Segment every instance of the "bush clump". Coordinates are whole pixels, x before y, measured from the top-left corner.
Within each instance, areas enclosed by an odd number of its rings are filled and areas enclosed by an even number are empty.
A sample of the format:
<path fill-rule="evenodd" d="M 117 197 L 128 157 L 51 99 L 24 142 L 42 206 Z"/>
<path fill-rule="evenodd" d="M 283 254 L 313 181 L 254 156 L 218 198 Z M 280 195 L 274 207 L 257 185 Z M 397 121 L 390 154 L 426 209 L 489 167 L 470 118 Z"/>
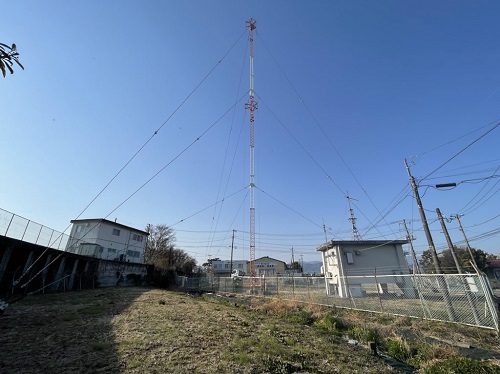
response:
<path fill-rule="evenodd" d="M 482 361 L 478 361 L 467 357 L 453 357 L 442 361 L 435 361 L 422 369 L 422 374 L 447 374 L 451 373 L 458 374 L 500 374 L 500 366 L 494 365 L 490 363 Z"/>
<path fill-rule="evenodd" d="M 341 335 L 341 331 L 346 330 L 350 327 L 347 322 L 341 318 L 331 313 L 328 313 L 322 318 L 314 322 L 315 327 L 337 335 Z"/>

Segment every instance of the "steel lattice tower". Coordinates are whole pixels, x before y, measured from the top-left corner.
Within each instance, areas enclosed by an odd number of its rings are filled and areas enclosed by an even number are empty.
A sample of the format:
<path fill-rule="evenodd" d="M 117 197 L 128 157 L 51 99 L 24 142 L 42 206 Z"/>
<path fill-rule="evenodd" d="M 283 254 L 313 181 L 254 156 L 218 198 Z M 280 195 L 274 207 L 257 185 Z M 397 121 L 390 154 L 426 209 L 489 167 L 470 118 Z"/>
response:
<path fill-rule="evenodd" d="M 250 190 L 250 275 L 252 278 L 252 285 L 253 283 L 253 277 L 255 277 L 255 217 L 254 194 L 255 183 L 254 152 L 254 112 L 257 108 L 257 103 L 254 99 L 254 79 L 253 62 L 254 58 L 253 43 L 253 31 L 256 27 L 256 22 L 252 17 L 246 22 L 246 26 L 249 30 L 250 56 L 250 81 L 249 100 L 245 105 L 245 109 L 249 110 L 250 126 L 250 182 L 249 186 Z"/>
<path fill-rule="evenodd" d="M 357 241 L 362 240 L 361 236 L 358 230 L 356 225 L 356 221 L 357 219 L 355 217 L 354 212 L 351 206 L 351 200 L 355 200 L 350 197 L 348 193 L 346 197 L 348 201 L 350 216 L 349 221 L 351 222 L 352 232 L 352 239 Z"/>

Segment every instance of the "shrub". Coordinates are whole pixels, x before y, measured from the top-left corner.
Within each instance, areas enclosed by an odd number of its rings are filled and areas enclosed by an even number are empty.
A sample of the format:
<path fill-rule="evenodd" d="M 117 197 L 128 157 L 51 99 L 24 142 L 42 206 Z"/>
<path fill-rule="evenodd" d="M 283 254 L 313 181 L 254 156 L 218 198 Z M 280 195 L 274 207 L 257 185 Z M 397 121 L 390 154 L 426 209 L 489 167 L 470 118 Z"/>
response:
<path fill-rule="evenodd" d="M 486 362 L 476 360 L 466 357 L 455 357 L 442 361 L 436 361 L 425 367 L 422 372 L 424 374 L 446 374 L 450 373 L 459 374 L 496 374 L 500 373 L 500 367 Z"/>
<path fill-rule="evenodd" d="M 400 361 L 407 362 L 412 356 L 412 352 L 411 348 L 409 344 L 405 339 L 399 337 L 394 339 L 388 339 L 385 343 L 387 351 L 390 356 L 395 358 Z"/>
<path fill-rule="evenodd" d="M 443 347 L 438 345 L 430 344 L 422 342 L 418 342 L 411 345 L 411 353 L 412 357 L 407 360 L 407 363 L 413 366 L 418 367 L 425 363 L 435 359 L 445 358 L 449 358 L 457 355 L 457 351 L 449 347 Z"/>
<path fill-rule="evenodd" d="M 295 312 L 291 312 L 286 314 L 286 318 L 291 321 L 305 325 L 311 325 L 314 321 L 314 319 L 311 313 L 307 311 L 301 310 L 302 311 Z"/>
<path fill-rule="evenodd" d="M 347 334 L 349 338 L 357 340 L 364 343 L 373 342 L 378 342 L 380 339 L 377 331 L 373 329 L 371 329 L 366 326 L 351 326 L 348 330 Z"/>
<path fill-rule="evenodd" d="M 340 335 L 342 330 L 345 330 L 349 328 L 349 326 L 347 322 L 341 318 L 331 313 L 328 313 L 322 318 L 314 322 L 314 326 L 318 328 L 335 334 Z"/>
<path fill-rule="evenodd" d="M 269 355 L 265 358 L 263 363 L 266 371 L 272 374 L 282 374 L 295 373 L 303 369 L 303 364 L 295 364 L 279 356 L 271 356 Z"/>

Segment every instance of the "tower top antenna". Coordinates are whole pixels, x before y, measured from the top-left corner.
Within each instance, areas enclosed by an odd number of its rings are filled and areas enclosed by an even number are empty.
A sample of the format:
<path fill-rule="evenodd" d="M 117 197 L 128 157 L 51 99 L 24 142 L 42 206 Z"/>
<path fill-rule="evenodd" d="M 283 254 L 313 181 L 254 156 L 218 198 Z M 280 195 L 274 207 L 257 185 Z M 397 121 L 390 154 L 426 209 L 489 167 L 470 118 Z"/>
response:
<path fill-rule="evenodd" d="M 352 232 L 352 239 L 355 240 L 362 240 L 361 236 L 357 228 L 356 224 L 356 220 L 357 220 L 354 215 L 354 212 L 351 206 L 351 200 L 355 200 L 347 193 L 346 197 L 348 201 L 350 217 L 349 220 L 351 222 Z"/>

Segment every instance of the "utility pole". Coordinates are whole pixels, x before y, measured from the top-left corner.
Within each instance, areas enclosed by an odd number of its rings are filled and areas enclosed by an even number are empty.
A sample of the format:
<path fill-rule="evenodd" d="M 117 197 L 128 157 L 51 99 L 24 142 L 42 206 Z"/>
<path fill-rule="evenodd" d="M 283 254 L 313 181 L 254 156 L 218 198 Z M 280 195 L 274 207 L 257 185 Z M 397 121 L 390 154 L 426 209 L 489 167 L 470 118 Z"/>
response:
<path fill-rule="evenodd" d="M 471 308 L 476 325 L 480 325 L 480 321 L 476 307 L 471 297 L 469 285 L 462 275 L 462 270 L 459 262 L 455 252 L 453 244 L 439 208 L 437 208 L 436 210 L 439 219 L 449 248 L 452 254 L 458 273 L 458 277 L 460 277 L 461 282 L 464 289 L 467 300 Z"/>
<path fill-rule="evenodd" d="M 460 219 L 461 215 L 457 214 L 454 216 L 452 216 L 452 218 L 456 218 L 459 224 L 459 228 L 463 235 L 466 245 L 468 252 L 471 258 L 471 259 L 474 269 L 477 269 L 478 267 L 472 252 L 468 239 L 465 233 L 462 225 Z"/>
<path fill-rule="evenodd" d="M 449 233 L 445 224 L 444 221 L 443 217 L 439 208 L 437 208 L 436 211 L 439 220 L 444 234 L 448 245 L 448 247 L 452 255 L 456 268 L 458 274 L 462 274 L 463 272 L 460 264 L 455 251 L 454 248 L 453 244 L 449 235 Z"/>
<path fill-rule="evenodd" d="M 437 254 L 427 221 L 426 217 L 416 183 L 414 178 L 411 174 L 410 168 L 408 164 L 406 158 L 404 161 L 409 176 L 410 184 L 414 193 L 425 233 L 431 253 L 433 259 L 435 270 L 437 274 L 442 274 Z M 439 286 L 443 293 L 443 300 L 446 306 L 447 311 L 449 319 L 453 322 L 457 320 L 456 314 L 450 299 L 448 287 L 444 278 L 440 276 L 437 277 Z"/>
<path fill-rule="evenodd" d="M 406 238 L 409 242 L 412 259 L 413 265 L 413 274 L 420 274 L 420 270 L 418 265 L 418 261 L 414 250 L 413 243 L 412 243 L 414 239 L 413 236 L 411 236 L 407 227 L 406 222 L 407 221 L 403 220 L 403 225 L 405 229 L 406 233 Z"/>
<path fill-rule="evenodd" d="M 426 217 L 418 190 L 418 188 L 414 178 L 411 174 L 409 166 L 406 159 L 404 160 L 406 167 L 409 176 L 410 184 L 414 193 L 418 208 L 420 216 L 422 221 L 423 227 L 432 257 L 436 273 L 438 274 L 442 274 L 439 261 L 432 237 L 430 231 Z"/>
<path fill-rule="evenodd" d="M 323 222 L 323 230 L 325 238 L 325 244 L 328 242 L 326 228 L 324 221 Z"/>
<path fill-rule="evenodd" d="M 235 231 L 237 231 L 233 229 L 232 239 L 231 248 L 231 252 L 230 269 L 230 274 L 232 274 L 233 266 L 233 255 L 234 245 L 234 241 Z"/>
<path fill-rule="evenodd" d="M 293 270 L 295 262 L 294 259 L 294 251 L 293 246 L 291 250 L 292 254 L 292 294 L 294 295 L 295 284 L 294 283 L 294 268 Z"/>

